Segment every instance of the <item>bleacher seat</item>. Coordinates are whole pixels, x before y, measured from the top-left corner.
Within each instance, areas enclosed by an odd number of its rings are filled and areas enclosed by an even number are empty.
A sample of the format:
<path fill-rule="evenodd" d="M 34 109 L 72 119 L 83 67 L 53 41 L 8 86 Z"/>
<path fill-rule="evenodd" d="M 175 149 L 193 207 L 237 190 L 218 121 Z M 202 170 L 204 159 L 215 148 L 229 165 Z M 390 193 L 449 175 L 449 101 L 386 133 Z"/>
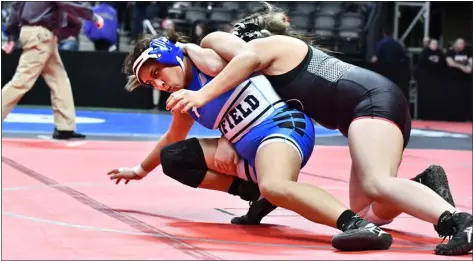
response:
<path fill-rule="evenodd" d="M 207 18 L 207 14 L 208 10 L 207 8 L 195 7 L 189 7 L 185 9 L 185 18 L 187 21 L 192 23 L 199 20 L 206 20 Z"/>
<path fill-rule="evenodd" d="M 326 39 L 330 38 L 334 36 L 334 31 L 331 29 L 324 29 L 314 28 L 312 32 L 317 38 Z"/>
<path fill-rule="evenodd" d="M 317 10 L 317 6 L 316 2 L 294 2 L 294 13 L 308 15 L 313 13 Z"/>
<path fill-rule="evenodd" d="M 243 8 L 247 9 L 247 12 L 253 13 L 254 12 L 258 9 L 263 7 L 263 6 L 260 2 L 252 1 L 244 1 L 246 2 L 242 2 L 244 6 Z"/>
<path fill-rule="evenodd" d="M 364 17 L 358 13 L 354 13 L 348 12 L 349 13 L 344 13 L 340 15 L 340 28 L 354 28 L 359 29 L 357 28 L 362 28 L 364 24 Z"/>
<path fill-rule="evenodd" d="M 363 51 L 362 50 L 362 43 L 359 38 L 344 38 L 343 40 L 339 40 L 338 43 L 338 48 L 340 52 L 342 52 L 347 55 L 361 55 Z"/>
<path fill-rule="evenodd" d="M 335 15 L 339 14 L 342 10 L 342 2 L 321 2 L 320 5 L 320 9 L 318 13 L 321 14 Z"/>
<path fill-rule="evenodd" d="M 170 19 L 183 19 L 185 16 L 185 10 L 184 10 L 181 8 L 175 8 L 173 7 L 168 10 L 167 17 Z"/>
<path fill-rule="evenodd" d="M 228 1 L 228 2 L 226 1 L 224 1 L 219 3 L 222 3 L 222 7 L 230 10 L 237 10 L 241 8 L 241 2 Z"/>
<path fill-rule="evenodd" d="M 314 20 L 314 27 L 320 29 L 332 29 L 334 28 L 336 23 L 335 16 L 331 15 L 317 15 Z"/>
<path fill-rule="evenodd" d="M 338 36 L 340 40 L 340 49 L 344 52 L 351 54 L 356 54 L 361 52 L 361 42 L 360 42 L 363 30 L 364 24 L 364 17 L 358 13 L 349 12 L 340 14 L 340 24 L 338 30 Z"/>
<path fill-rule="evenodd" d="M 277 7 L 278 8 L 282 9 L 284 12 L 288 12 L 291 11 L 291 4 L 293 3 L 289 2 L 283 1 L 285 2 L 271 2 L 269 3 Z"/>
<path fill-rule="evenodd" d="M 220 22 L 229 23 L 234 20 L 233 13 L 233 11 L 225 8 L 212 8 L 210 11 L 210 20 L 214 22 Z"/>
<path fill-rule="evenodd" d="M 292 27 L 296 29 L 303 30 L 307 31 L 311 26 L 310 22 L 310 18 L 308 15 L 300 14 L 293 14 L 289 17 L 290 19 L 290 23 Z"/>
<path fill-rule="evenodd" d="M 359 30 L 351 29 L 353 30 L 347 29 L 340 29 L 338 33 L 338 36 L 343 39 L 346 40 L 350 41 L 355 39 L 359 39 L 361 36 L 361 31 Z"/>

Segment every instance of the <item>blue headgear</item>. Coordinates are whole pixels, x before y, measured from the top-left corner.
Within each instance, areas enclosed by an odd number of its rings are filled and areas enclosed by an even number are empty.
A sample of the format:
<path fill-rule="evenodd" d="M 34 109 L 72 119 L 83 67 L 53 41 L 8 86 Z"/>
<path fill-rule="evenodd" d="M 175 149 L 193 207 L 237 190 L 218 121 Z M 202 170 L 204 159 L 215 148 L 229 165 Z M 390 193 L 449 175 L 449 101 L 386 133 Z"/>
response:
<path fill-rule="evenodd" d="M 136 60 L 133 65 L 133 70 L 134 74 L 140 83 L 142 83 L 138 76 L 139 71 L 141 67 L 148 59 L 152 58 L 156 59 L 157 62 L 168 65 L 180 65 L 184 71 L 184 62 L 183 64 L 184 55 L 183 51 L 171 41 L 165 37 L 161 37 L 151 41 L 149 48 L 144 51 Z"/>

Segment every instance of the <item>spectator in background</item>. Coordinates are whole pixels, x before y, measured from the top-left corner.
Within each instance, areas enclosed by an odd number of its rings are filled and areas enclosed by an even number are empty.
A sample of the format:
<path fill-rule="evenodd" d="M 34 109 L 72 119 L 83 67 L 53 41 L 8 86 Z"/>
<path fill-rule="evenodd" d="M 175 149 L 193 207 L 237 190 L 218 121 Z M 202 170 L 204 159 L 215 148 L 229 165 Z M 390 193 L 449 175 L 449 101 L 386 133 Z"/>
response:
<path fill-rule="evenodd" d="M 446 108 L 449 105 L 443 100 L 449 90 L 445 88 L 446 82 L 444 78 L 445 64 L 444 55 L 442 51 L 439 47 L 437 39 L 429 39 L 428 39 L 419 58 L 418 64 L 415 70 L 415 75 L 418 85 L 418 103 L 419 115 L 425 120 L 431 120 L 438 119 L 439 117 L 443 119 L 447 117 L 446 112 L 450 109 Z"/>
<path fill-rule="evenodd" d="M 450 120 L 460 121 L 471 120 L 472 118 L 472 56 L 465 51 L 465 40 L 458 38 L 451 49 L 446 52 L 446 61 L 448 68 L 446 77 L 447 77 L 449 84 L 448 88 L 449 92 L 447 98 L 455 102 L 456 107 L 450 108 L 449 119 Z"/>
<path fill-rule="evenodd" d="M 371 60 L 374 64 L 374 70 L 394 82 L 403 92 L 407 99 L 409 99 L 409 89 L 410 73 L 408 61 L 406 58 L 404 47 L 397 40 L 393 39 L 391 29 L 384 29 L 384 39 L 377 43 L 375 53 Z"/>
<path fill-rule="evenodd" d="M 392 35 L 392 31 L 389 29 L 384 29 L 384 39 L 377 43 L 376 48 L 375 54 L 372 58 L 372 63 L 381 63 L 390 64 L 401 63 L 405 58 L 405 52 L 403 47 L 397 40 L 393 39 Z"/>
<path fill-rule="evenodd" d="M 200 45 L 201 40 L 208 34 L 208 26 L 205 22 L 199 21 L 198 21 L 193 24 L 193 25 L 191 33 L 191 39 L 194 44 Z"/>
<path fill-rule="evenodd" d="M 84 33 L 88 38 L 88 39 L 94 43 L 95 49 L 97 51 L 112 51 L 116 50 L 116 46 L 118 39 L 118 19 L 116 10 L 106 2 L 98 2 L 100 3 L 92 8 L 94 12 L 101 16 L 104 20 L 104 24 L 103 28 L 99 29 L 90 21 L 84 22 Z"/>
<path fill-rule="evenodd" d="M 455 42 L 453 47 L 447 51 L 446 55 L 446 59 L 447 65 L 453 69 L 451 72 L 453 77 L 457 77 L 461 78 L 466 77 L 472 73 L 472 56 L 465 52 L 465 42 L 463 38 L 458 38 Z"/>
<path fill-rule="evenodd" d="M 58 38 L 59 46 L 59 50 L 79 51 L 79 36 L 82 26 L 82 21 L 79 19 L 70 15 L 67 15 L 67 25 L 64 27 L 59 29 L 56 33 Z"/>
<path fill-rule="evenodd" d="M 150 4 L 149 2 L 141 1 L 137 1 L 133 3 L 132 12 L 131 30 L 130 37 L 130 44 L 134 43 L 140 34 L 141 35 L 143 32 L 143 22 L 146 18 L 147 12 L 147 8 Z"/>
<path fill-rule="evenodd" d="M 430 74 L 434 74 L 439 75 L 443 73 L 445 63 L 444 56 L 443 52 L 440 50 L 438 42 L 436 39 L 429 39 L 426 44 L 426 46 L 421 53 L 418 64 L 417 70 L 424 70 Z"/>
<path fill-rule="evenodd" d="M 152 19 L 161 15 L 161 10 L 160 6 L 156 1 L 152 1 L 146 8 L 146 19 Z"/>
<path fill-rule="evenodd" d="M 111 2 L 107 2 L 116 10 L 117 16 L 117 18 L 120 29 L 124 30 L 128 29 L 129 31 L 129 28 L 126 28 L 125 24 L 126 22 L 125 21 L 127 17 L 127 12 L 128 2 L 124 1 L 109 1 Z"/>

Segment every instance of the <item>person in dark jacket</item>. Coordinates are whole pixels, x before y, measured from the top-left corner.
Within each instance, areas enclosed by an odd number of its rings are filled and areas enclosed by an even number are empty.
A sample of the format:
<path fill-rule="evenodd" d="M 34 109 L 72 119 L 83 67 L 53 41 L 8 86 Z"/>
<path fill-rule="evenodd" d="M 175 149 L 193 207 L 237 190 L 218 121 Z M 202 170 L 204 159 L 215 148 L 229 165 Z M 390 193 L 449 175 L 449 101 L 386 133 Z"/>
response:
<path fill-rule="evenodd" d="M 70 15 L 67 15 L 67 26 L 62 28 L 57 31 L 56 35 L 58 39 L 59 50 L 78 51 L 79 49 L 79 35 L 82 28 L 82 21 L 78 18 L 74 17 Z"/>
<path fill-rule="evenodd" d="M 6 25 L 8 40 L 2 49 L 9 55 L 15 47 L 17 39 L 21 43 L 23 51 L 15 74 L 12 80 L 2 88 L 2 122 L 23 96 L 27 92 L 32 88 L 39 75 L 43 75 L 44 79 L 51 89 L 51 99 L 53 110 L 55 127 L 53 135 L 53 139 L 69 139 L 73 138 L 82 139 L 86 136 L 75 132 L 75 111 L 71 85 L 58 51 L 57 31 L 67 25 L 67 15 L 94 21 L 100 29 L 103 25 L 103 19 L 89 8 L 77 2 L 53 2 L 45 1 L 41 2 L 13 2 L 11 13 Z"/>

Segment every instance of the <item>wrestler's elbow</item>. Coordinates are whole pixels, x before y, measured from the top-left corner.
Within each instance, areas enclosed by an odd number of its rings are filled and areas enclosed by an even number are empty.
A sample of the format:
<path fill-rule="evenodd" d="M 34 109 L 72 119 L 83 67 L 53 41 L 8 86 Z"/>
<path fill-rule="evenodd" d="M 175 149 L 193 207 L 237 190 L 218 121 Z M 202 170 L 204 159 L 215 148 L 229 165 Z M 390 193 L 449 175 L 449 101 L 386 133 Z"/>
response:
<path fill-rule="evenodd" d="M 239 60 L 243 61 L 246 67 L 250 68 L 254 71 L 259 69 L 263 64 L 261 59 L 260 58 L 255 52 L 251 51 L 246 51 L 241 53 L 237 56 Z"/>
<path fill-rule="evenodd" d="M 206 70 L 207 70 L 206 73 L 207 75 L 214 76 L 214 77 L 220 73 L 225 67 L 226 64 L 221 62 L 213 62 L 208 64 Z"/>

